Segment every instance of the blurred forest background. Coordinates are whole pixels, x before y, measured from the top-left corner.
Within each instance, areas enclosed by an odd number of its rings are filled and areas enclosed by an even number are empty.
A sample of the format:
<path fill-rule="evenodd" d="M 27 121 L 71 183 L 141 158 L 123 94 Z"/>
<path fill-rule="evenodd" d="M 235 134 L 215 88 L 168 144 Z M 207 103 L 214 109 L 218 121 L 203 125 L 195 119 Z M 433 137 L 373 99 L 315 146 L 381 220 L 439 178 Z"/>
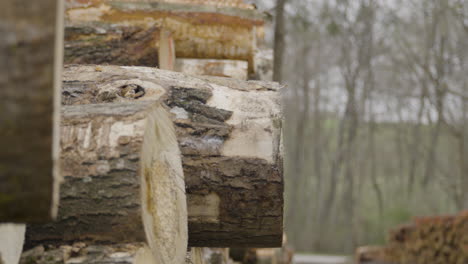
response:
<path fill-rule="evenodd" d="M 279 28 L 285 40 L 283 61 L 278 64 L 282 66 L 282 82 L 289 84 L 285 96 L 286 125 L 285 130 L 287 189 L 286 225 L 289 243 L 298 251 L 350 254 L 358 245 L 382 244 L 389 229 L 410 220 L 414 216 L 438 215 L 452 213 L 468 208 L 468 0 L 407 0 L 403 1 L 351 0 L 256 0 L 258 8 L 277 15 L 284 1 L 284 32 Z M 274 33 L 269 33 L 271 47 Z"/>

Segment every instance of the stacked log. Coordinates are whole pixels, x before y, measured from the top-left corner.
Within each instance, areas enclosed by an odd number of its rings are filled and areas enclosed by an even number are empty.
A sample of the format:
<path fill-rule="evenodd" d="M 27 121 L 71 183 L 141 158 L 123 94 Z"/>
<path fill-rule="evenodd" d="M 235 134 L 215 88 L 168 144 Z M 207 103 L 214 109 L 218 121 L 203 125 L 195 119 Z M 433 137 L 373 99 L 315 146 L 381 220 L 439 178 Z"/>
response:
<path fill-rule="evenodd" d="M 258 41 L 262 39 L 265 20 L 264 14 L 253 9 L 226 7 L 219 7 L 208 4 L 174 3 L 163 1 L 123 1 L 95 0 L 89 1 L 69 0 L 66 15 L 67 21 L 75 25 L 86 23 L 106 23 L 144 28 L 145 31 L 157 27 L 171 32 L 174 43 L 175 57 L 179 58 L 233 60 L 240 60 L 249 62 L 249 73 L 253 74 L 255 70 L 255 55 Z M 72 53 L 84 55 L 85 51 L 77 51 L 75 45 Z M 154 62 L 150 64 L 137 64 L 141 66 L 152 66 Z M 93 64 L 103 63 L 96 59 Z M 102 48 L 102 43 L 96 43 L 98 47 Z M 136 54 L 142 53 L 136 50 Z"/>
<path fill-rule="evenodd" d="M 177 139 L 183 156 L 182 160 L 186 184 L 188 213 L 189 245 L 196 247 L 224 247 L 237 246 L 270 247 L 281 246 L 282 235 L 283 189 L 281 146 L 281 115 L 279 90 L 281 86 L 277 84 L 264 82 L 248 82 L 231 79 L 208 77 L 192 77 L 178 73 L 141 67 L 95 66 L 83 66 L 73 65 L 65 68 L 64 77 L 63 103 L 67 105 L 83 105 L 101 103 L 152 101 L 159 100 L 163 101 L 173 114 L 173 122 L 176 128 Z M 42 232 L 41 236 L 34 241 L 39 242 L 51 236 L 49 232 Z"/>
<path fill-rule="evenodd" d="M 57 220 L 52 223 L 29 226 L 27 234 L 27 247 L 43 244 L 61 245 L 78 241 L 93 245 L 131 243 L 147 243 L 157 263 L 180 263 L 184 260 L 187 246 L 187 213 L 184 181 L 180 153 L 173 125 L 166 110 L 156 101 L 142 102 L 64 106 L 62 111 L 61 134 L 61 161 L 63 182 L 60 194 L 61 201 Z"/>
<path fill-rule="evenodd" d="M 426 217 L 416 218 L 413 223 L 401 226 L 395 229 L 390 232 L 389 241 L 388 246 L 380 248 L 379 254 L 373 254 L 383 263 L 414 264 L 424 264 L 428 263 L 435 264 L 455 264 L 468 263 L 468 212 L 464 212 L 454 216 L 448 216 Z M 368 258 L 368 261 L 375 261 L 377 258 Z M 368 263 L 362 261 L 358 263 Z M 371 254 L 366 255 L 371 256 Z"/>

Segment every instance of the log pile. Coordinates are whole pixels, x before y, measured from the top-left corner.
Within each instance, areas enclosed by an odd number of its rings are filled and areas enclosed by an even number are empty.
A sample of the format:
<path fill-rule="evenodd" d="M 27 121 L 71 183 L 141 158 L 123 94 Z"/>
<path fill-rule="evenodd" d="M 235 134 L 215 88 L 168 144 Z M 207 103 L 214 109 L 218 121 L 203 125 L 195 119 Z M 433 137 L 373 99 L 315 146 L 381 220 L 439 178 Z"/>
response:
<path fill-rule="evenodd" d="M 180 258 L 185 258 L 184 233 L 188 221 L 189 246 L 214 247 L 248 246 L 263 247 L 281 246 L 282 237 L 283 189 L 281 145 L 281 111 L 279 107 L 279 84 L 254 81 L 250 82 L 214 77 L 192 77 L 178 73 L 142 67 L 88 66 L 71 65 L 64 68 L 62 97 L 61 156 L 63 182 L 58 220 L 50 224 L 29 226 L 27 234 L 27 248 L 43 244 L 58 247 L 79 241 L 94 246 L 110 243 L 148 244 L 151 254 L 161 263 L 181 263 Z M 183 178 L 184 174 L 187 194 L 187 214 L 184 207 Z"/>
<path fill-rule="evenodd" d="M 455 216 L 422 217 L 415 219 L 413 223 L 401 226 L 395 229 L 390 232 L 388 246 L 374 249 L 374 253 L 370 254 L 364 250 L 358 251 L 361 262 L 357 263 L 376 263 L 377 259 L 381 263 L 412 264 L 424 264 L 428 263 L 435 264 L 455 264 L 468 263 L 468 212 L 463 212 Z M 365 262 L 363 256 L 368 256 Z"/>
<path fill-rule="evenodd" d="M 0 83 L 11 85 L 3 93 L 5 111 L 15 118 L 21 117 L 29 125 L 16 130 L 14 120 L 0 120 L 13 125 L 1 130 L 0 160 L 13 164 L 9 158 L 25 158 L 26 162 L 16 166 L 0 166 L 0 221 L 28 222 L 24 252 L 20 263 L 92 263 L 231 264 L 226 247 L 281 247 L 283 227 L 282 115 L 280 105 L 280 84 L 244 80 L 256 70 L 254 61 L 257 39 L 262 35 L 263 15 L 241 1 L 206 1 L 201 5 L 195 0 L 128 1 L 122 2 L 103 0 L 67 0 L 65 62 L 74 64 L 64 67 L 62 96 L 52 96 L 53 81 L 60 86 L 61 67 L 60 56 L 55 56 L 55 77 L 52 73 L 54 22 L 33 24 L 21 23 L 28 30 L 38 28 L 40 34 L 22 34 L 23 27 L 11 37 L 3 29 L 8 28 L 10 14 L 5 14 L 6 26 L 0 18 L 0 32 L 20 42 L 0 46 L 1 55 L 14 63 L 10 70 L 16 71 L 15 58 L 10 58 L 7 51 L 13 47 L 21 51 L 18 66 L 30 57 L 39 61 L 24 66 L 24 75 L 0 74 Z M 24 226 L 0 225 L 0 264 L 16 264 L 23 244 Z M 245 81 L 217 77 L 191 76 L 157 69 L 175 69 L 177 55 L 179 64 L 193 58 L 210 75 L 239 78 Z M 37 87 L 28 90 L 25 97 L 15 95 L 18 80 L 35 82 Z M 8 177 L 23 180 L 22 176 L 35 178 L 28 190 L 14 187 Z M 20 112 L 28 107 L 10 107 L 9 102 L 31 103 L 36 115 Z M 55 102 L 56 136 L 52 145 L 52 113 Z M 21 144 L 20 138 L 34 148 L 29 152 L 24 149 L 7 147 Z M 60 193 L 52 177 L 52 167 L 62 180 Z M 16 16 L 15 6 L 2 3 L 0 7 Z M 17 199 L 24 192 L 31 194 L 26 203 Z M 33 137 L 23 140 L 32 133 L 44 136 L 42 141 Z M 216 247 L 220 249 L 194 248 L 187 253 L 188 247 Z M 32 49 L 33 45 L 21 45 L 30 41 L 42 49 Z M 49 12 L 54 9 L 44 3 L 41 7 Z M 21 150 L 24 155 L 10 154 L 12 150 Z M 37 6 L 32 3 L 32 12 L 38 13 Z M 57 219 L 43 224 L 55 214 Z M 47 166 L 48 176 L 41 178 Z M 198 69 L 192 74 L 205 74 Z M 35 204 L 27 209 L 24 204 Z M 179 71 L 188 71 L 184 65 Z M 23 35 L 33 39 L 21 39 Z"/>
<path fill-rule="evenodd" d="M 62 12 L 60 1 L 54 0 L 38 0 L 33 2 L 26 0 L 1 0 L 0 5 L 0 200 L 0 264 L 17 264 L 24 242 L 25 223 L 49 221 L 55 216 L 58 204 L 59 168 L 55 164 L 58 157 L 58 121 L 58 116 L 60 104 L 58 98 L 62 63 L 61 48 L 63 44 L 61 40 Z"/>

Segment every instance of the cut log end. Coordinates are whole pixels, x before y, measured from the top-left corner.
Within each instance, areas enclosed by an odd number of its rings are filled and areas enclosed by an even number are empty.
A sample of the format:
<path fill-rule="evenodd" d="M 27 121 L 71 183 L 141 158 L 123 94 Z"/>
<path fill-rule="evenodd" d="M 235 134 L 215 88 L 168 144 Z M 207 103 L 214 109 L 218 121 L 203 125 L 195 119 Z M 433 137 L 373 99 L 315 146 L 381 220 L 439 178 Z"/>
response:
<path fill-rule="evenodd" d="M 142 187 L 143 220 L 145 227 L 145 231 L 149 244 L 159 263 L 182 263 L 185 258 L 187 247 L 187 210 L 185 194 L 185 186 L 180 153 L 172 122 L 167 113 L 162 107 L 157 108 L 148 115 L 142 155 Z"/>
<path fill-rule="evenodd" d="M 22 224 L 0 224 L 0 264 L 17 264 L 20 258 L 23 247 L 26 226 Z"/>

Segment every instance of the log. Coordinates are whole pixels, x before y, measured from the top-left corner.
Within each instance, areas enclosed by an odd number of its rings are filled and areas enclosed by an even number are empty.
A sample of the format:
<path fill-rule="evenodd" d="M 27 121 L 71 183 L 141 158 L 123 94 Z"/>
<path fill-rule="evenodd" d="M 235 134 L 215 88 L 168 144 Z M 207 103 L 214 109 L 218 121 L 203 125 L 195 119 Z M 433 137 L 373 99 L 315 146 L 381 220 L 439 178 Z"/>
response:
<path fill-rule="evenodd" d="M 51 219 L 55 213 L 57 205 L 55 199 L 58 193 L 58 180 L 54 181 L 53 175 L 58 176 L 58 167 L 53 173 L 54 161 L 58 156 L 58 143 L 53 139 L 54 117 L 58 123 L 59 93 L 61 62 L 61 49 L 54 49 L 55 42 L 61 48 L 61 27 L 56 27 L 56 22 L 61 24 L 61 15 L 60 1 L 52 0 L 40 0 L 32 2 L 28 0 L 2 0 L 0 4 L 0 141 L 0 222 L 14 222 L 18 223 L 47 221 Z M 54 77 L 54 66 L 57 71 Z M 54 94 L 57 99 L 54 103 Z M 57 110 L 54 115 L 54 106 Z"/>
<path fill-rule="evenodd" d="M 161 29 L 159 26 L 151 26 L 133 25 L 99 22 L 94 22 L 72 23 L 68 22 L 65 28 L 65 46 L 64 61 L 68 64 L 108 64 L 130 66 L 143 66 L 158 67 L 169 70 L 173 68 L 174 61 L 173 40 L 169 31 Z"/>
<path fill-rule="evenodd" d="M 283 230 L 283 184 L 281 137 L 282 118 L 280 104 L 280 84 L 254 81 L 249 82 L 226 78 L 189 76 L 179 73 L 141 67 L 97 66 L 86 66 L 72 65 L 65 68 L 62 104 L 74 105 L 104 102 L 162 100 L 171 110 L 183 159 L 183 165 L 186 184 L 189 227 L 189 245 L 195 247 L 274 247 L 281 246 Z"/>
<path fill-rule="evenodd" d="M 157 263 L 182 263 L 185 258 L 187 243 L 187 214 L 184 181 L 180 154 L 173 125 L 165 109 L 154 101 L 141 102 L 63 106 L 61 128 L 61 156 L 62 174 L 64 178 L 60 194 L 61 202 L 57 220 L 50 224 L 29 226 L 27 233 L 27 248 L 42 244 L 56 244 L 80 241 L 93 244 L 146 242 L 152 251 Z"/>
<path fill-rule="evenodd" d="M 263 38 L 265 15 L 255 9 L 213 5 L 207 4 L 173 3 L 162 1 L 148 1 L 144 0 L 138 1 L 123 1 L 95 0 L 89 1 L 69 0 L 66 17 L 70 23 L 97 22 L 116 24 L 123 24 L 135 26 L 160 26 L 173 33 L 176 58 L 217 59 L 241 60 L 249 62 L 249 74 L 255 71 L 254 62 L 257 43 Z M 93 61 L 94 64 L 100 64 L 100 61 Z M 108 62 L 114 65 L 120 63 Z M 140 65 L 144 67 L 153 65 Z"/>
<path fill-rule="evenodd" d="M 155 263 L 151 250 L 143 243 L 122 244 L 104 245 L 88 245 L 82 242 L 78 242 L 70 245 L 63 245 L 56 247 L 45 248 L 41 245 L 27 251 L 26 251 L 21 255 L 20 264 L 55 264 L 72 263 L 77 264 L 108 263 L 131 264 L 151 264 Z"/>
<path fill-rule="evenodd" d="M 17 264 L 19 260 L 23 247 L 26 226 L 23 224 L 0 224 L 0 263 L 5 264 Z"/>

